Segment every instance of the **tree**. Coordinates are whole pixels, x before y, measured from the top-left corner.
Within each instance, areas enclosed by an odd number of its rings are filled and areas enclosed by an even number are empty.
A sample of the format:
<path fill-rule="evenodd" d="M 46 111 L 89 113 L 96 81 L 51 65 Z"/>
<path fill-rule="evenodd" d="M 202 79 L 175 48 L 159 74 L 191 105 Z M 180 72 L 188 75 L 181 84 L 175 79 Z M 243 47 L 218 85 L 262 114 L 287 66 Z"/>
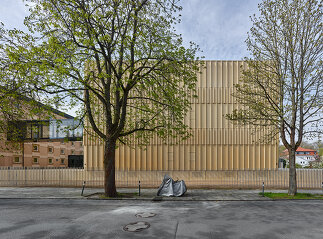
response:
<path fill-rule="evenodd" d="M 87 123 L 85 129 L 93 132 L 104 144 L 105 192 L 106 196 L 113 197 L 117 196 L 115 181 L 115 149 L 119 143 L 127 143 L 137 140 L 144 145 L 155 132 L 160 138 L 175 137 L 185 139 L 190 135 L 184 122 L 184 117 L 190 107 L 189 99 L 194 93 L 197 72 L 199 68 L 195 55 L 198 49 L 193 43 L 187 48 L 182 47 L 182 38 L 174 31 L 174 24 L 178 24 L 180 15 L 176 15 L 181 9 L 176 0 L 69 0 L 29 0 L 32 4 L 30 8 L 31 14 L 24 21 L 31 34 L 19 32 L 11 33 L 15 43 L 26 47 L 13 47 L 9 41 L 5 46 L 7 54 L 14 63 L 12 67 L 20 73 L 25 84 L 49 103 L 66 101 L 70 105 L 85 105 L 79 109 L 79 117 L 85 117 Z"/>
<path fill-rule="evenodd" d="M 246 106 L 242 109 L 236 110 L 226 116 L 231 120 L 245 124 L 260 125 L 273 129 L 269 136 L 273 137 L 279 133 L 283 144 L 289 152 L 289 195 L 295 195 L 297 191 L 295 160 L 295 153 L 305 137 L 312 138 L 322 133 L 322 109 L 323 101 L 322 60 L 322 2 L 311 0 L 264 0 L 259 5 L 260 17 L 250 17 L 253 25 L 248 35 L 246 43 L 252 57 L 246 59 L 248 66 L 248 70 L 244 71 L 241 83 L 237 85 L 234 95 L 239 102 Z"/>
<path fill-rule="evenodd" d="M 25 119 L 31 119 L 37 115 L 41 114 L 45 118 L 50 117 L 53 115 L 49 107 L 41 104 L 37 101 L 37 98 L 21 78 L 21 70 L 16 70 L 14 66 L 15 60 L 10 54 L 10 48 L 25 47 L 24 42 L 21 38 L 23 33 L 15 29 L 9 31 L 4 29 L 4 25 L 0 22 L 0 137 L 1 141 L 0 146 L 1 150 L 13 149 L 18 150 L 22 148 L 21 146 L 23 142 L 23 129 L 19 121 Z"/>

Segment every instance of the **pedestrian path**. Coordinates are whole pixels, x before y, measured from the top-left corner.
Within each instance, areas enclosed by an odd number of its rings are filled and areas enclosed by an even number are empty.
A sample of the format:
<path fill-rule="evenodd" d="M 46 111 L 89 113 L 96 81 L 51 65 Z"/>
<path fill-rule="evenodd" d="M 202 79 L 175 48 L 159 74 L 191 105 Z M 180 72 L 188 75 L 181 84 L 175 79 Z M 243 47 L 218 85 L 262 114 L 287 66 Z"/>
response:
<path fill-rule="evenodd" d="M 119 188 L 118 192 L 127 196 L 120 199 L 124 200 L 142 200 L 165 201 L 171 200 L 182 201 L 242 201 L 265 200 L 272 200 L 258 194 L 262 190 L 240 190 L 218 189 L 188 189 L 184 196 L 180 197 L 156 197 L 157 189 L 141 189 L 140 194 L 137 188 Z M 99 195 L 104 193 L 103 188 L 85 188 L 82 196 L 82 188 L 69 188 L 35 187 L 0 187 L 0 199 L 18 198 L 54 199 L 94 199 L 102 199 Z M 323 194 L 323 190 L 297 190 L 301 193 L 306 193 Z M 287 192 L 287 190 L 267 190 L 271 192 Z"/>

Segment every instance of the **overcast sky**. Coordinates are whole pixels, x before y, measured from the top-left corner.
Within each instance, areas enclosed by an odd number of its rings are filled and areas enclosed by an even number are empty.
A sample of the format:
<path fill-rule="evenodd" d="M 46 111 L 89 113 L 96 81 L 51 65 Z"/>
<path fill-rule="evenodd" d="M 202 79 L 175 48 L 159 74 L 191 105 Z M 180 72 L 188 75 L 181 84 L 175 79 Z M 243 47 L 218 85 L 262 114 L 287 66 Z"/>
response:
<path fill-rule="evenodd" d="M 178 32 L 182 33 L 184 41 L 187 45 L 190 40 L 197 43 L 203 51 L 202 55 L 209 60 L 239 60 L 248 55 L 244 41 L 251 26 L 249 16 L 258 12 L 257 6 L 262 0 L 180 0 L 183 7 L 181 24 L 177 26 Z M 24 5 L 23 0 L 0 0 L 0 20 L 5 24 L 6 28 L 17 28 L 24 29 L 23 22 L 24 17 L 28 15 L 28 10 Z"/>

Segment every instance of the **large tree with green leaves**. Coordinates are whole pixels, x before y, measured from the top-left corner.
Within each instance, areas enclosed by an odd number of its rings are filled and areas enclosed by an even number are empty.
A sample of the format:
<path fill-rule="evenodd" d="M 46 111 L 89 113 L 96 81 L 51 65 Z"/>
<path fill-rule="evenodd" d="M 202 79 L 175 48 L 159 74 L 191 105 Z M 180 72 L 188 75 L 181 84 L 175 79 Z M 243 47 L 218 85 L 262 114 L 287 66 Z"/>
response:
<path fill-rule="evenodd" d="M 21 149 L 21 144 L 23 141 L 23 131 L 20 126 L 18 121 L 26 119 L 35 119 L 37 116 L 42 115 L 43 119 L 48 118 L 53 116 L 51 109 L 41 104 L 37 101 L 37 97 L 26 82 L 22 76 L 25 72 L 16 68 L 16 58 L 10 54 L 11 50 L 15 50 L 27 47 L 24 44 L 28 42 L 22 37 L 29 37 L 16 29 L 10 31 L 4 30 L 4 26 L 0 21 L 0 142 L 1 140 L 0 148 L 2 151 L 11 150 L 17 150 Z M 24 166 L 23 161 L 21 166 Z"/>
<path fill-rule="evenodd" d="M 322 68 L 322 1 L 310 0 L 264 0 L 259 5 L 260 17 L 251 17 L 253 25 L 246 41 L 248 48 L 252 57 L 246 59 L 249 69 L 243 72 L 241 83 L 237 85 L 234 97 L 246 107 L 235 111 L 227 116 L 230 120 L 252 125 L 270 127 L 272 130 L 269 138 L 274 137 L 279 133 L 281 141 L 289 153 L 289 194 L 294 196 L 297 192 L 295 161 L 295 152 L 305 137 L 313 137 L 322 133 L 323 119 L 323 91 Z"/>
<path fill-rule="evenodd" d="M 183 119 L 190 107 L 189 99 L 194 93 L 198 63 L 195 55 L 198 49 L 193 43 L 189 48 L 183 47 L 181 36 L 175 32 L 174 27 L 179 21 L 181 7 L 176 0 L 30 0 L 30 15 L 24 21 L 30 32 L 6 31 L 12 40 L 2 43 L 6 53 L 12 63 L 11 68 L 18 72 L 26 86 L 47 103 L 66 103 L 72 106 L 84 105 L 79 111 L 80 117 L 84 117 L 88 123 L 85 129 L 93 132 L 104 144 L 105 192 L 107 196 L 113 197 L 117 196 L 115 182 L 115 150 L 118 144 L 140 139 L 140 143 L 147 143 L 152 135 L 156 134 L 163 139 L 173 136 L 182 139 L 190 136 Z M 4 73 L 10 75 L 11 70 Z"/>

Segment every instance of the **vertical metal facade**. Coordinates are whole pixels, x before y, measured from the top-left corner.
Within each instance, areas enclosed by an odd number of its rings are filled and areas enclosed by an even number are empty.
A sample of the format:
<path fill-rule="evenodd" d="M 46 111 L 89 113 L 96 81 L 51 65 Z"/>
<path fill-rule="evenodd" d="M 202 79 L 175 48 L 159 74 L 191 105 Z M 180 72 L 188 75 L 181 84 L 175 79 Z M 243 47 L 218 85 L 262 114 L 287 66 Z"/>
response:
<path fill-rule="evenodd" d="M 185 119 L 187 124 L 191 127 L 193 136 L 187 140 L 175 145 L 162 143 L 156 136 L 151 140 L 151 144 L 144 149 L 133 145 L 130 147 L 121 145 L 116 151 L 116 170 L 147 171 L 163 170 L 167 171 L 180 170 L 190 171 L 209 170 L 229 170 L 270 169 L 277 168 L 278 152 L 278 138 L 266 143 L 262 143 L 258 140 L 262 138 L 266 135 L 265 129 L 255 130 L 248 126 L 236 126 L 224 118 L 225 114 L 231 113 L 233 109 L 244 107 L 236 103 L 232 95 L 234 88 L 234 84 L 238 83 L 241 76 L 241 70 L 248 66 L 242 61 L 205 61 L 205 65 L 201 69 L 202 73 L 198 74 L 197 91 L 198 98 L 192 99 L 192 108 Z M 98 169 L 103 169 L 103 154 L 104 150 L 102 142 L 98 139 L 90 137 L 87 133 L 84 133 L 84 152 L 85 168 Z"/>

